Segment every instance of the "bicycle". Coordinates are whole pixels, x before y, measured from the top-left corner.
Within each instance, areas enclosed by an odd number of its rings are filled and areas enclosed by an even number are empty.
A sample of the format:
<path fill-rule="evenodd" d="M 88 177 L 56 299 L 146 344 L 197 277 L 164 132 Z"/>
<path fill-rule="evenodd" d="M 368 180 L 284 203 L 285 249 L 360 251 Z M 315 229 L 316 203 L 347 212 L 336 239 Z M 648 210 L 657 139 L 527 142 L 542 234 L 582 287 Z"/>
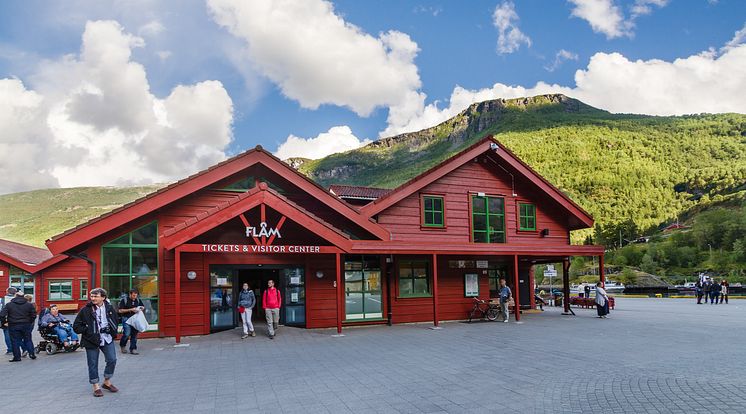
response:
<path fill-rule="evenodd" d="M 486 317 L 490 321 L 496 321 L 501 312 L 499 305 L 490 301 L 474 298 L 473 308 L 470 311 L 468 317 L 468 322 L 471 323 L 478 315 L 478 319 L 482 319 Z"/>

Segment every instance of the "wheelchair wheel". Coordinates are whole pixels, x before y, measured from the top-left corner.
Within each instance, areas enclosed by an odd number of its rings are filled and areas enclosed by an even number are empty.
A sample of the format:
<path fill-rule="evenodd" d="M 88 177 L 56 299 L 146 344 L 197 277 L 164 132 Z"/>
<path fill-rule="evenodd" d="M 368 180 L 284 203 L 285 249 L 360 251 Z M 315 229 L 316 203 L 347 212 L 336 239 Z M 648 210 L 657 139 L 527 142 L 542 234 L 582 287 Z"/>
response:
<path fill-rule="evenodd" d="M 491 306 L 487 312 L 487 319 L 491 321 L 495 321 L 497 319 L 500 312 L 497 308 L 492 307 Z"/>
<path fill-rule="evenodd" d="M 52 355 L 57 352 L 58 348 L 56 344 L 49 342 L 46 347 L 46 352 L 48 355 Z"/>

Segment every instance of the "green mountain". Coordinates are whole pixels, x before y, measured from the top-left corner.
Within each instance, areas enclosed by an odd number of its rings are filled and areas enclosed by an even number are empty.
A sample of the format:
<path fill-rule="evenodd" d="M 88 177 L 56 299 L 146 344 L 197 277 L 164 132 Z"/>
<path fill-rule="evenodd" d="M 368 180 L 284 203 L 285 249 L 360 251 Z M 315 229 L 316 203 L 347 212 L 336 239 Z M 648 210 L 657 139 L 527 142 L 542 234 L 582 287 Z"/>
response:
<path fill-rule="evenodd" d="M 494 136 L 593 215 L 598 224 L 596 231 L 582 231 L 572 235 L 577 242 L 592 236 L 599 242 L 612 246 L 618 240 L 620 231 L 624 239 L 630 239 L 678 217 L 692 215 L 714 203 L 743 204 L 746 199 L 746 115 L 726 114 L 661 117 L 608 113 L 562 95 L 543 95 L 530 98 L 495 100 L 474 104 L 456 116 L 432 128 L 382 139 L 362 148 L 316 160 L 294 159 L 291 164 L 323 186 L 335 183 L 393 188 L 489 134 Z M 134 199 L 157 187 L 138 187 L 124 189 L 94 188 L 44 190 L 0 196 L 0 237 L 42 246 L 43 240 L 72 226 Z"/>

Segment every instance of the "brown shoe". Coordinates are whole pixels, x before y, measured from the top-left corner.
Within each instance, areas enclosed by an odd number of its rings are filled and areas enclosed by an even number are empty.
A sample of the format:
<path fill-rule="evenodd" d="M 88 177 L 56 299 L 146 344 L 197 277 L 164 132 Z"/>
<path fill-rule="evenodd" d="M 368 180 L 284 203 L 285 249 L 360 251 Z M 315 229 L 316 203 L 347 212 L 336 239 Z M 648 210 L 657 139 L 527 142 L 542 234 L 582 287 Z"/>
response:
<path fill-rule="evenodd" d="M 118 392 L 118 388 L 112 384 L 110 385 L 103 384 L 102 387 L 103 388 L 113 393 L 114 393 Z"/>
<path fill-rule="evenodd" d="M 136 350 L 131 350 L 128 352 L 132 355 L 139 355 L 139 352 Z"/>
<path fill-rule="evenodd" d="M 124 347 L 120 347 L 121 351 L 122 354 L 126 354 L 127 353 L 127 349 Z"/>
<path fill-rule="evenodd" d="M 93 391 L 94 398 L 95 397 L 103 397 L 104 394 L 103 393 L 101 389 L 100 388 Z"/>

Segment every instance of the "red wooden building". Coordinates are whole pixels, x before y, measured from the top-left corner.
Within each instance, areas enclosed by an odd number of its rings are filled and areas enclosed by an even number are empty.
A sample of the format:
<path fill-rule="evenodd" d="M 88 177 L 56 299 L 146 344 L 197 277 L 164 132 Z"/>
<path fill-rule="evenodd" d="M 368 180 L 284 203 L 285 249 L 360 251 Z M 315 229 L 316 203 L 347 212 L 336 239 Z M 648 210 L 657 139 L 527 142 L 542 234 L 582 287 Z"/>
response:
<path fill-rule="evenodd" d="M 81 295 L 83 279 L 87 288 L 103 286 L 115 299 L 133 287 L 140 290 L 153 333 L 162 336 L 199 335 L 234 327 L 239 323 L 234 299 L 244 281 L 260 294 L 268 279 L 275 279 L 284 295 L 281 323 L 309 328 L 342 327 L 346 325 L 420 322 L 464 319 L 475 297 L 486 299 L 495 295 L 498 278 L 506 278 L 521 308 L 533 307 L 533 264 L 563 262 L 568 293 L 567 271 L 570 256 L 598 256 L 603 264 L 603 246 L 570 245 L 570 231 L 593 226 L 591 216 L 490 136 L 393 190 L 345 186 L 323 188 L 259 147 L 237 156 L 47 240 L 51 260 L 38 277 L 42 284 L 62 278 L 57 273 L 74 269 L 62 277 L 71 279 L 73 302 Z M 46 305 L 51 300 L 42 294 L 37 300 Z"/>

